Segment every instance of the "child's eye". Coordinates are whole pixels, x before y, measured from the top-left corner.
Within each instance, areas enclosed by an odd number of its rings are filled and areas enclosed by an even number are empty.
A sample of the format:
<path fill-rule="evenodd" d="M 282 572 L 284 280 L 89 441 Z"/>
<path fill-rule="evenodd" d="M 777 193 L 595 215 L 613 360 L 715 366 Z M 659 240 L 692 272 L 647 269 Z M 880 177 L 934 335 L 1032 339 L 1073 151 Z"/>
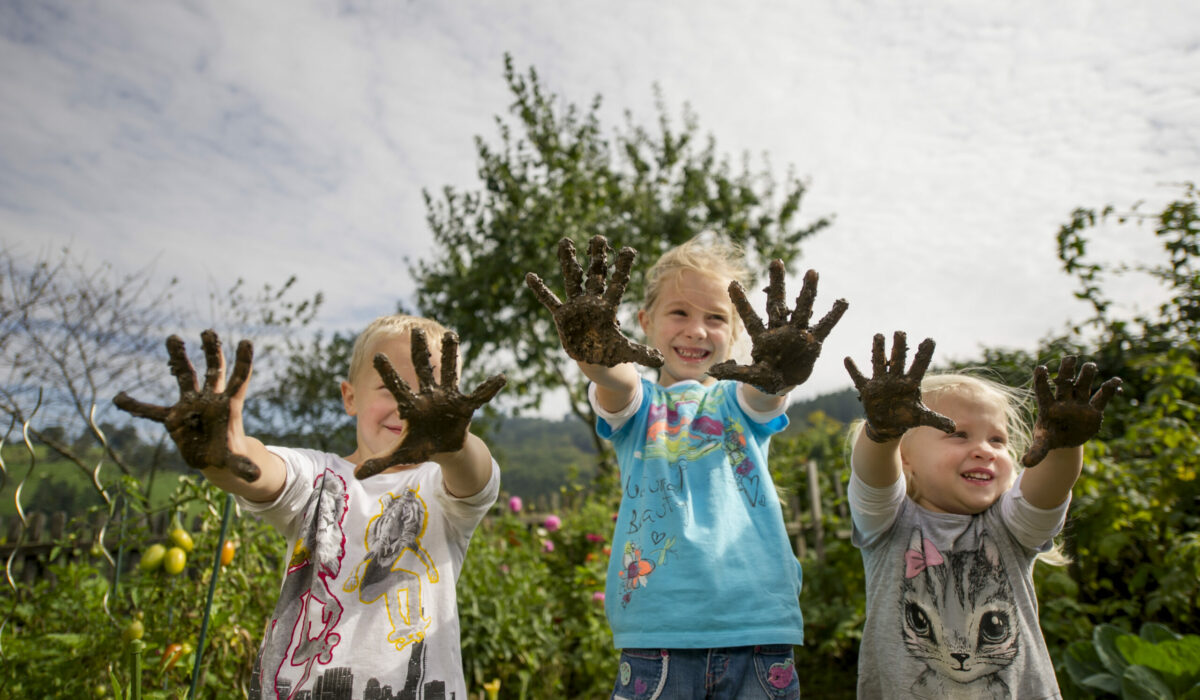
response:
<path fill-rule="evenodd" d="M 709 320 L 715 322 L 723 324 L 727 322 L 726 316 L 717 314 L 709 315 Z"/>
<path fill-rule="evenodd" d="M 669 315 L 678 316 L 685 316 L 687 315 L 685 311 L 681 309 L 677 309 L 669 312 Z"/>
<path fill-rule="evenodd" d="M 967 437 L 965 431 L 958 431 L 948 435 L 948 437 L 953 438 L 957 438 L 962 439 Z"/>

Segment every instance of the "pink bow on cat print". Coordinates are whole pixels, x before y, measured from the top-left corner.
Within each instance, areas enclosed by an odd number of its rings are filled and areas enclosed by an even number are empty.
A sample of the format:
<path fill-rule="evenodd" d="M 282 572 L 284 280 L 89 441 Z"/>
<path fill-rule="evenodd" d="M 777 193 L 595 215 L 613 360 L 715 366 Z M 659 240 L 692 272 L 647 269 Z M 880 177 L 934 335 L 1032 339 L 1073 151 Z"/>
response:
<path fill-rule="evenodd" d="M 944 559 L 933 543 L 927 538 L 922 541 L 923 552 L 912 549 L 907 550 L 905 554 L 905 578 L 912 578 L 916 576 L 929 566 L 936 566 L 943 563 Z"/>

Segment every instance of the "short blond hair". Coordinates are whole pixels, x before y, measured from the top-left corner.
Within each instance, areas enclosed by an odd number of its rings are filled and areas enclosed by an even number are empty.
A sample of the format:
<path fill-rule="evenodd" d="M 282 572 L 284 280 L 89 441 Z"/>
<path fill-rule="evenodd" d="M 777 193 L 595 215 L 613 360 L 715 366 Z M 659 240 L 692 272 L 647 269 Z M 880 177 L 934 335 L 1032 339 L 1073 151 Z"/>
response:
<path fill-rule="evenodd" d="M 439 361 L 442 338 L 448 329 L 432 319 L 404 314 L 393 314 L 376 318 L 359 334 L 355 341 L 348 371 L 348 379 L 352 382 L 364 369 L 373 367 L 373 357 L 367 357 L 368 351 L 377 341 L 408 336 L 414 328 L 424 331 L 432 358 L 435 363 Z"/>
<path fill-rule="evenodd" d="M 745 286 L 749 273 L 746 266 L 744 248 L 713 232 L 703 232 L 664 253 L 646 273 L 645 292 L 642 308 L 648 313 L 652 312 L 666 283 L 670 281 L 676 281 L 680 272 L 688 270 L 722 282 L 726 285 L 733 280 Z M 736 338 L 741 325 L 731 320 Z"/>

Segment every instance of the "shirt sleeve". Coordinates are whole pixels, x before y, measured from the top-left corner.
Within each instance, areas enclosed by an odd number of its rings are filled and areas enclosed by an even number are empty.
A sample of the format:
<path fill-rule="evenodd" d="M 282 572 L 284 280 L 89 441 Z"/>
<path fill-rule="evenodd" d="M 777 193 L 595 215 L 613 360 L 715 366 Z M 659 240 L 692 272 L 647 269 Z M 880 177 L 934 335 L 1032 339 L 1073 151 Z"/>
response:
<path fill-rule="evenodd" d="M 1071 499 L 1070 494 L 1062 504 L 1050 509 L 1042 509 L 1032 505 L 1024 498 L 1020 486 L 1022 474 L 1014 485 L 1002 497 L 1000 503 L 1000 518 L 1011 533 L 1022 545 L 1031 550 L 1041 552 L 1049 550 L 1053 539 L 1062 529 Z"/>
<path fill-rule="evenodd" d="M 738 382 L 736 389 L 736 395 L 739 406 L 746 416 L 756 423 L 764 424 L 786 414 L 787 402 L 781 402 L 780 406 L 775 410 L 764 412 L 757 411 L 751 408 L 744 396 L 745 384 Z"/>
<path fill-rule="evenodd" d="M 873 487 L 867 484 L 851 471 L 847 492 L 847 498 L 854 526 L 860 536 L 862 544 L 868 544 L 891 527 L 906 496 L 906 480 L 902 472 L 894 484 L 884 487 Z"/>
<path fill-rule="evenodd" d="M 435 486 L 436 497 L 444 510 L 447 523 L 463 538 L 468 538 L 498 498 L 500 486 L 500 471 L 497 463 L 493 458 L 491 475 L 486 485 L 476 494 L 462 498 L 457 498 L 445 490 L 440 469 L 436 470 L 437 479 Z"/>
<path fill-rule="evenodd" d="M 588 398 L 592 408 L 598 417 L 606 422 L 610 429 L 610 435 L 618 430 L 632 417 L 636 414 L 641 405 L 643 397 L 643 383 L 639 380 L 636 386 L 635 391 L 628 405 L 616 412 L 608 412 L 600 407 L 596 398 L 596 387 L 595 383 L 590 383 L 588 389 Z"/>
<path fill-rule="evenodd" d="M 307 456 L 296 450 L 274 446 L 267 446 L 268 450 L 281 458 L 285 465 L 285 485 L 275 500 L 268 502 L 253 502 L 239 496 L 234 496 L 242 509 L 257 514 L 278 530 L 287 539 L 292 539 L 296 534 L 305 504 L 313 489 L 311 473 L 315 471 L 315 466 Z"/>

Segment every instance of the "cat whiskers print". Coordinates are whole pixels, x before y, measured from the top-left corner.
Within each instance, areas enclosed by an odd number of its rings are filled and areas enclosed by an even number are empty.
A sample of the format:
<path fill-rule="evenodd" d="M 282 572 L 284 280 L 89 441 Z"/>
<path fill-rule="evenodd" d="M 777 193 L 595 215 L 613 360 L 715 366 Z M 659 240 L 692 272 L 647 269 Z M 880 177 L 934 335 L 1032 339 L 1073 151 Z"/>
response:
<path fill-rule="evenodd" d="M 912 691 L 921 697 L 964 698 L 1011 698 L 1010 688 L 1001 675 L 1019 653 L 1019 634 L 1015 623 L 1017 615 L 1010 584 L 1001 565 L 999 554 L 987 534 L 981 535 L 977 550 L 942 555 L 918 530 L 914 530 L 905 557 L 905 575 L 901 588 L 900 612 L 904 647 L 909 655 L 922 661 L 926 668 L 913 684 Z"/>

